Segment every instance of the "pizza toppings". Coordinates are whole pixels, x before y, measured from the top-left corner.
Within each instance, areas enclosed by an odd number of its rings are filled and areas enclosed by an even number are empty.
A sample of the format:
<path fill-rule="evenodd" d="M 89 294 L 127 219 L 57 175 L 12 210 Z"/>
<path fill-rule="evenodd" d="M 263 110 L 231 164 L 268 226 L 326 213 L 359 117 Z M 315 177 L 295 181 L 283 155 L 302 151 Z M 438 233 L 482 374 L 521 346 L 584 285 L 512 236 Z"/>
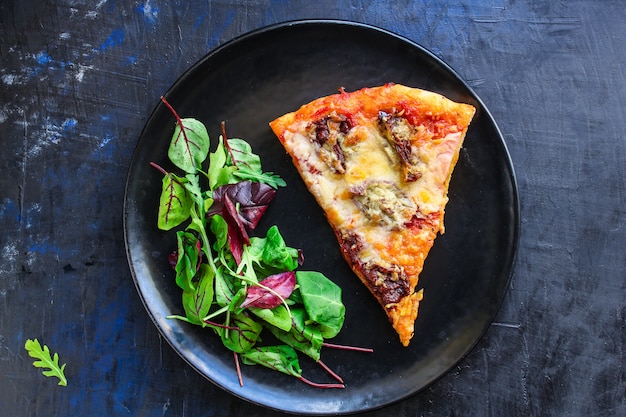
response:
<path fill-rule="evenodd" d="M 387 226 L 393 229 L 397 229 L 410 220 L 414 215 L 417 209 L 415 203 L 409 198 L 397 187 L 393 183 L 386 181 L 367 181 L 350 188 L 355 203 L 368 219 L 375 224 L 383 226 Z"/>
<path fill-rule="evenodd" d="M 416 290 L 419 275 L 437 234 L 444 232 L 443 219 L 449 181 L 468 127 L 475 111 L 471 105 L 454 102 L 438 94 L 395 84 L 386 85 L 350 92 L 340 89 L 340 93 L 320 98 L 302 106 L 297 111 L 283 115 L 269 124 L 290 156 L 309 190 L 322 208 L 337 237 L 343 256 L 358 277 L 381 304 L 404 346 L 408 345 L 412 337 L 419 304 L 422 299 L 422 290 Z"/>
<path fill-rule="evenodd" d="M 327 116 L 313 122 L 307 126 L 307 133 L 310 140 L 319 146 L 319 156 L 333 172 L 344 175 L 346 166 L 343 150 L 341 145 L 350 128 L 350 120 L 344 116 L 332 113 Z"/>
<path fill-rule="evenodd" d="M 370 260 L 365 262 L 362 253 L 365 244 L 362 238 L 355 233 L 350 233 L 339 236 L 341 249 L 345 257 L 355 269 L 359 270 L 363 279 L 367 280 L 368 286 L 383 303 L 387 306 L 397 303 L 404 297 L 410 294 L 411 290 L 409 280 L 403 268 L 397 265 L 383 263 Z"/>
<path fill-rule="evenodd" d="M 406 182 L 413 182 L 420 178 L 422 174 L 417 163 L 419 162 L 416 152 L 412 144 L 412 139 L 414 136 L 413 128 L 407 119 L 397 114 L 389 114 L 380 110 L 378 119 L 383 135 L 396 152 L 401 164 L 404 176 L 403 180 Z"/>

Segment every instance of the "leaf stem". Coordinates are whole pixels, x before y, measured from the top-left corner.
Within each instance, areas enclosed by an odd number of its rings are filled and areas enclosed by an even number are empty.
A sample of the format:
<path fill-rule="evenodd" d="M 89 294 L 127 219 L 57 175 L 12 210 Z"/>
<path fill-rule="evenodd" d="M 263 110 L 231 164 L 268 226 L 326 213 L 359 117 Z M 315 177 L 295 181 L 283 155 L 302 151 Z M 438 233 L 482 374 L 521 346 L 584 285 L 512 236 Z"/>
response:
<path fill-rule="evenodd" d="M 344 389 L 345 387 L 344 383 L 339 384 L 333 383 L 316 383 L 309 380 L 301 376 L 297 378 L 308 385 L 318 388 L 323 388 L 327 389 L 334 388 Z"/>
<path fill-rule="evenodd" d="M 233 155 L 233 153 L 231 147 L 229 146 L 225 128 L 225 121 L 221 121 L 221 127 L 223 139 L 223 142 L 226 149 L 231 158 L 232 163 L 235 168 L 238 168 L 237 163 Z"/>
<path fill-rule="evenodd" d="M 329 342 L 324 342 L 323 341 L 322 346 L 330 348 L 333 348 L 343 350 L 356 351 L 369 353 L 373 353 L 374 350 L 370 348 L 357 347 L 328 343 Z"/>
<path fill-rule="evenodd" d="M 243 387 L 243 379 L 239 361 L 238 353 L 233 351 L 236 370 L 240 386 Z"/>
<path fill-rule="evenodd" d="M 160 171 L 163 175 L 169 175 L 169 173 L 163 168 L 159 165 L 154 162 L 150 162 L 150 166 L 151 166 L 155 168 Z"/>
<path fill-rule="evenodd" d="M 219 315 L 228 311 L 229 307 L 228 305 L 225 306 L 215 311 L 202 319 L 202 321 L 207 322 L 211 319 Z"/>
<path fill-rule="evenodd" d="M 318 360 L 317 363 L 325 370 L 335 379 L 339 382 L 343 384 L 344 381 L 343 380 L 340 376 L 333 371 L 325 364 L 320 360 Z"/>

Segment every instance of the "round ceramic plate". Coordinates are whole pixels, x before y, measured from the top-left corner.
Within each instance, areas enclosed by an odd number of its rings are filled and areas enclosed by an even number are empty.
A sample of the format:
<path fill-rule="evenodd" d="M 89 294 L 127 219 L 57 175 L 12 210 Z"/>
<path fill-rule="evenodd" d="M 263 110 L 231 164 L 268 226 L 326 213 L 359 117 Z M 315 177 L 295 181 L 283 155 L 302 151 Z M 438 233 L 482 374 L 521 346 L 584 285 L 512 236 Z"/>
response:
<path fill-rule="evenodd" d="M 239 385 L 232 355 L 210 331 L 165 317 L 182 312 L 181 297 L 166 257 L 175 247 L 175 234 L 158 231 L 156 218 L 162 175 L 149 165 L 151 161 L 170 169 L 166 154 L 175 122 L 170 112 L 159 103 L 141 134 L 129 171 L 125 201 L 124 227 L 129 263 L 138 291 L 152 320 L 169 343 L 196 371 L 235 396 L 270 408 L 298 414 L 329 415 L 345 414 L 378 408 L 413 395 L 441 377 L 468 353 L 486 330 L 504 298 L 512 270 L 519 232 L 519 211 L 514 173 L 506 147 L 496 124 L 479 98 L 445 63 L 415 43 L 384 30 L 350 22 L 314 20 L 284 23 L 255 31 L 220 46 L 188 70 L 164 96 L 182 117 L 194 117 L 205 123 L 214 142 L 220 134 L 220 122 L 225 120 L 229 137 L 244 137 L 261 157 L 264 169 L 281 175 L 289 186 L 280 189 L 255 234 L 263 237 L 267 228 L 276 223 L 289 246 L 303 249 L 305 257 L 304 270 L 319 270 L 342 287 L 347 313 L 343 331 L 332 342 L 373 348 L 375 353 L 359 353 L 330 349 L 323 349 L 322 360 L 344 378 L 346 389 L 313 389 L 294 378 L 260 367 L 243 367 L 244 387 Z M 315 200 L 307 191 L 290 160 L 267 124 L 272 120 L 316 98 L 336 92 L 341 87 L 349 91 L 391 82 L 436 91 L 456 101 L 471 103 L 477 110 L 451 181 L 445 221 L 446 234 L 438 237 L 425 265 L 419 285 L 425 292 L 412 342 L 407 349 L 401 346 L 382 309 L 343 261 L 335 238 Z M 317 365 L 302 357 L 304 376 L 318 382 L 334 382 Z"/>

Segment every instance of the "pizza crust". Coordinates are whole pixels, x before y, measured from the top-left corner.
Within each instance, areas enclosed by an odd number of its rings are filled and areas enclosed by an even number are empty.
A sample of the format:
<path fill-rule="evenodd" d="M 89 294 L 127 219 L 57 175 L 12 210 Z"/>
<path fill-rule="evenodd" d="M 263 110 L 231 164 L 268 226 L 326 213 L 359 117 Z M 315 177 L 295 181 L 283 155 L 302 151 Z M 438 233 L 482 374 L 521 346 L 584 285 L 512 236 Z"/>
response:
<path fill-rule="evenodd" d="M 396 84 L 386 84 L 349 93 L 342 89 L 339 93 L 317 99 L 271 122 L 270 126 L 290 156 L 307 187 L 323 210 L 337 237 L 342 254 L 354 272 L 381 304 L 404 346 L 408 346 L 414 332 L 414 326 L 423 292 L 416 289 L 423 265 L 438 233 L 444 233 L 444 217 L 449 182 L 468 127 L 475 111 L 471 105 L 454 102 L 438 94 Z"/>

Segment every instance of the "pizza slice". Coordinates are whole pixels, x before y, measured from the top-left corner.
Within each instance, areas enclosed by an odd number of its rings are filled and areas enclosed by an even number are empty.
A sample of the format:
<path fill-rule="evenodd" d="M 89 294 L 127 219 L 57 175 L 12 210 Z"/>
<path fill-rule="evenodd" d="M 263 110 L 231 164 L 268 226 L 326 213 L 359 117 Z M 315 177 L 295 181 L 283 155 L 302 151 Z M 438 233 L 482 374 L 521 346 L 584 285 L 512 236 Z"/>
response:
<path fill-rule="evenodd" d="M 412 337 L 423 290 L 416 291 L 419 275 L 437 234 L 444 232 L 444 210 L 448 200 L 448 185 L 467 130 L 476 109 L 470 105 L 454 102 L 438 94 L 397 84 L 388 85 L 335 94 L 317 99 L 271 122 L 270 126 L 292 159 L 304 182 L 323 210 L 338 240 L 343 257 L 384 309 L 403 345 L 408 346 Z"/>

